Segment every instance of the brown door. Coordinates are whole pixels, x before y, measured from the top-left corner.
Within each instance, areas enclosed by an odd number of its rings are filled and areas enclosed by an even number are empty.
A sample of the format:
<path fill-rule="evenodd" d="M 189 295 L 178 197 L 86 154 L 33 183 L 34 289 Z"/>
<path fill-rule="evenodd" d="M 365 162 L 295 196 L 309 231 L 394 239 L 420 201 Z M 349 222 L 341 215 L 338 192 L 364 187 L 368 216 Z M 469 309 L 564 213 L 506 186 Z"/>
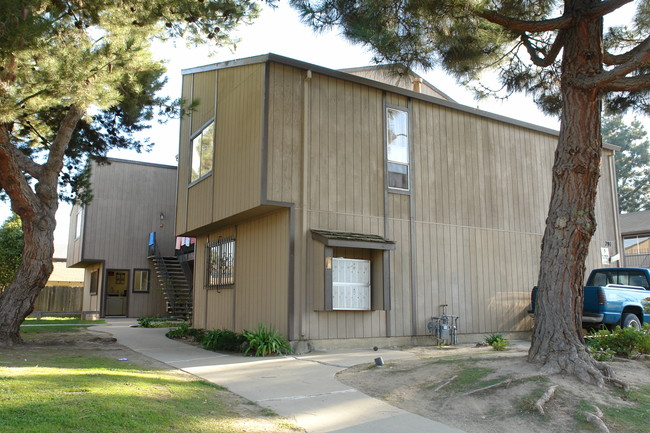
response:
<path fill-rule="evenodd" d="M 129 281 L 129 270 L 107 270 L 106 287 L 106 303 L 105 316 L 127 316 L 128 285 Z"/>

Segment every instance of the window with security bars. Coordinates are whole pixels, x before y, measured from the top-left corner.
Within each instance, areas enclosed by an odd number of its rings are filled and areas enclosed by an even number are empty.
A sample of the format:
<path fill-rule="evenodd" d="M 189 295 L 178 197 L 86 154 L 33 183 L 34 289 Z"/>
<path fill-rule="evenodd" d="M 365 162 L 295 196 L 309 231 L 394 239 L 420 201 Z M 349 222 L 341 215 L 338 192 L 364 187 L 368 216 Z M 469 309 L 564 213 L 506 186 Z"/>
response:
<path fill-rule="evenodd" d="M 341 258 L 332 258 L 332 308 L 335 310 L 370 310 L 371 305 L 370 298 L 371 281 L 370 260 L 365 260 Z"/>
<path fill-rule="evenodd" d="M 233 285 L 235 276 L 235 238 L 223 238 L 207 244 L 207 269 L 206 288 L 220 288 Z"/>

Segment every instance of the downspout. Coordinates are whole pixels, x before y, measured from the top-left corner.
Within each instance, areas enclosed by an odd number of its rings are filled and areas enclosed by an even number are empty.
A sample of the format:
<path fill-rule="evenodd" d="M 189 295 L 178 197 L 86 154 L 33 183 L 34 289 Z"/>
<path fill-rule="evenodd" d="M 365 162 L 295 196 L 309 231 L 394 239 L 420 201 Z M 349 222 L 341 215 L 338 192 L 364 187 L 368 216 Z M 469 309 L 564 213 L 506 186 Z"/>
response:
<path fill-rule="evenodd" d="M 611 175 L 610 176 L 610 193 L 612 198 L 613 206 L 612 211 L 613 209 L 614 224 L 616 244 L 617 253 L 619 256 L 619 265 L 627 266 L 624 262 L 625 257 L 622 245 L 622 239 L 620 231 L 619 218 L 620 212 L 618 198 L 618 185 L 615 163 L 616 151 L 611 149 L 611 153 L 608 157 L 608 164 Z"/>
<path fill-rule="evenodd" d="M 307 70 L 306 75 L 303 81 L 303 139 L 302 177 L 301 181 L 302 185 L 302 210 L 301 235 L 304 240 L 303 245 L 304 249 L 302 267 L 302 289 L 301 291 L 300 326 L 298 334 L 300 340 L 305 339 L 306 319 L 311 292 L 308 287 L 310 265 L 310 238 L 307 234 L 308 221 L 308 212 L 307 208 L 309 192 L 309 182 L 308 169 L 310 157 L 310 120 L 311 100 L 310 95 L 312 74 L 312 70 Z"/>
<path fill-rule="evenodd" d="M 388 181 L 388 177 L 387 160 L 388 162 L 387 145 L 388 141 L 387 134 L 387 126 L 386 113 L 387 99 L 386 92 L 383 92 L 382 120 L 383 126 L 383 139 L 384 169 L 384 218 L 384 238 L 390 238 L 389 233 L 389 204 Z M 392 309 L 386 309 L 386 337 L 391 337 L 392 335 L 391 329 L 392 325 L 391 314 Z M 388 276 L 389 283 L 391 279 L 390 270 L 390 259 L 387 262 L 388 268 L 387 272 Z M 393 297 L 394 290 L 390 290 L 389 296 Z M 391 301 L 391 308 L 393 303 Z M 388 252 L 390 258 L 390 252 L 389 253 Z"/>
<path fill-rule="evenodd" d="M 413 144 L 412 99 L 409 99 L 407 104 L 408 114 L 408 133 L 409 171 L 409 178 L 408 180 L 410 189 L 409 200 L 409 224 L 410 246 L 410 261 L 411 283 L 411 336 L 417 335 L 417 276 L 416 253 L 416 240 L 414 222 L 414 214 L 415 210 L 414 203 L 414 186 L 413 181 L 414 177 L 413 172 Z"/>

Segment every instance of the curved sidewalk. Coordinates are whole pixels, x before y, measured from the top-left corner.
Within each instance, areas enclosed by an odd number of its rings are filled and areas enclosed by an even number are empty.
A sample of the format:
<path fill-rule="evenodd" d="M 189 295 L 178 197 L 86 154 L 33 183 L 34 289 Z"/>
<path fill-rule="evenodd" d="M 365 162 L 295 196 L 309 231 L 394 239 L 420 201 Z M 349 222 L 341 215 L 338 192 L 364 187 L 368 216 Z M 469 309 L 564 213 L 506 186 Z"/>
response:
<path fill-rule="evenodd" d="M 165 338 L 166 328 L 147 328 L 131 327 L 137 322 L 133 319 L 109 319 L 105 325 L 93 326 L 94 330 L 110 333 L 117 339 L 118 343 L 142 354 L 227 388 L 231 391 L 292 420 L 310 433 L 342 432 L 349 433 L 465 433 L 457 429 L 402 410 L 366 395 L 339 382 L 335 377 L 336 372 L 360 363 L 374 362 L 374 358 L 381 356 L 385 361 L 414 356 L 406 352 L 381 349 L 377 352 L 370 350 L 346 350 L 310 353 L 305 355 L 265 358 L 255 358 L 217 353 Z"/>

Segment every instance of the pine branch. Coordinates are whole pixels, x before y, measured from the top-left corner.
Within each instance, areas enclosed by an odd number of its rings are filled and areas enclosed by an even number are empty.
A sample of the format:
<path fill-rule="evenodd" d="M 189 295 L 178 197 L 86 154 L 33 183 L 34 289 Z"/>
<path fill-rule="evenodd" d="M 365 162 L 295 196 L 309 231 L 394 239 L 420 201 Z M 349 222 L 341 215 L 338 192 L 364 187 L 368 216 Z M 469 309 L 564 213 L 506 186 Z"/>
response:
<path fill-rule="evenodd" d="M 575 17 L 567 16 L 563 16 L 544 20 L 532 21 L 521 20 L 509 17 L 490 10 L 477 11 L 477 15 L 495 24 L 497 24 L 509 30 L 534 33 L 559 30 L 568 28 L 574 25 L 576 21 Z"/>
<path fill-rule="evenodd" d="M 642 41 L 632 49 L 624 53 L 618 54 L 612 54 L 606 51 L 604 53 L 603 62 L 607 65 L 621 65 L 631 60 L 643 49 L 643 45 L 648 39 Z"/>
<path fill-rule="evenodd" d="M 20 153 L 14 146 L 11 141 L 7 125 L 0 125 L 0 166 L 3 168 L 0 171 L 0 188 L 4 190 L 11 199 L 12 210 L 25 220 L 31 218 L 38 207 L 38 201 L 22 171 L 18 159 Z"/>
<path fill-rule="evenodd" d="M 535 21 L 521 20 L 506 16 L 492 10 L 478 10 L 477 15 L 493 23 L 500 25 L 509 30 L 536 33 L 565 29 L 574 26 L 579 21 L 600 18 L 634 0 L 607 0 L 597 4 L 596 6 L 592 6 L 587 10 L 581 13 L 576 16 L 565 14 L 560 17 Z"/>
<path fill-rule="evenodd" d="M 644 80 L 634 80 L 645 76 L 633 77 L 625 77 L 630 73 L 647 64 L 650 60 L 650 37 L 648 37 L 636 47 L 625 62 L 610 70 L 599 74 L 587 77 L 579 77 L 574 82 L 575 86 L 581 88 L 588 88 L 599 87 L 608 90 L 617 90 L 616 88 L 621 86 L 624 82 L 631 86 L 633 82 L 643 83 L 648 83 Z M 638 87 L 622 88 L 621 90 L 635 90 L 639 89 Z"/>
<path fill-rule="evenodd" d="M 644 90 L 650 88 L 650 74 L 646 74 L 637 76 L 621 78 L 608 83 L 600 87 L 607 92 L 613 91 L 625 91 Z"/>
<path fill-rule="evenodd" d="M 561 30 L 556 37 L 548 52 L 541 56 L 540 55 L 541 51 L 532 45 L 530 38 L 526 33 L 522 33 L 521 38 L 523 44 L 529 53 L 531 60 L 536 66 L 543 67 L 547 67 L 553 64 L 557 58 L 558 55 L 564 45 L 564 40 L 563 33 Z"/>
<path fill-rule="evenodd" d="M 53 193 L 56 197 L 56 192 L 57 180 L 60 172 L 63 167 L 63 161 L 66 150 L 77 124 L 85 112 L 75 105 L 71 105 L 61 122 L 55 138 L 51 144 L 47 161 L 43 167 L 44 169 L 43 174 L 39 179 L 44 186 L 48 189 L 48 193 L 52 193 L 51 189 L 54 189 Z"/>

